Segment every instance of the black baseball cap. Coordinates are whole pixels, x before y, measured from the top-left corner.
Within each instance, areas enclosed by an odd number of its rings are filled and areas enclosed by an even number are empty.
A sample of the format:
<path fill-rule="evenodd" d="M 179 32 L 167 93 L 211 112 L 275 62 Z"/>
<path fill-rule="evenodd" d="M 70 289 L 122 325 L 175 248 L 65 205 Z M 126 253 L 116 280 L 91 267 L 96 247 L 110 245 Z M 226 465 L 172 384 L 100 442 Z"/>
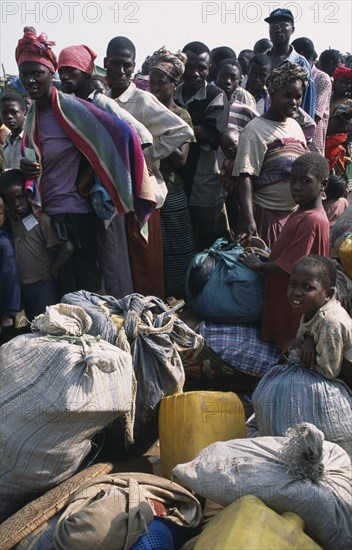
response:
<path fill-rule="evenodd" d="M 282 8 L 278 8 L 276 9 L 270 13 L 269 17 L 265 18 L 264 21 L 268 23 L 274 22 L 275 20 L 276 19 L 281 18 L 289 20 L 292 24 L 293 26 L 294 24 L 294 18 L 292 12 L 288 9 Z"/>

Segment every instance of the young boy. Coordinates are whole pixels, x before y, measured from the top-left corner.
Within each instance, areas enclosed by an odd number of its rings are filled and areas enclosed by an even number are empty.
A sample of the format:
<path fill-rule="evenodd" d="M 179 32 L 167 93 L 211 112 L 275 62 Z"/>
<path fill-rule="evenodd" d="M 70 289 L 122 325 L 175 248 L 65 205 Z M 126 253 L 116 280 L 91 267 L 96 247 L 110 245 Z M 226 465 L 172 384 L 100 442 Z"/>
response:
<path fill-rule="evenodd" d="M 256 109 L 260 115 L 265 114 L 268 110 L 271 103 L 269 93 L 266 87 L 266 82 L 271 71 L 271 59 L 264 53 L 254 55 L 249 64 L 248 74 L 246 88 L 254 97 L 256 101 Z"/>
<path fill-rule="evenodd" d="M 263 262 L 252 252 L 244 252 L 242 258 L 244 264 L 255 271 L 263 271 L 266 275 L 264 305 L 261 336 L 264 341 L 274 342 L 282 350 L 288 342 L 296 336 L 299 320 L 290 307 L 286 296 L 288 284 L 293 267 L 296 261 L 306 255 L 313 254 L 328 256 L 329 246 L 329 223 L 323 207 L 321 195 L 327 185 L 329 173 L 328 161 L 318 153 L 307 153 L 296 159 L 292 166 L 290 182 L 291 193 L 294 200 L 298 205 L 298 209 L 290 215 L 279 237 L 275 242 L 267 262 Z"/>
<path fill-rule="evenodd" d="M 290 347 L 299 348 L 302 362 L 305 366 L 318 372 L 327 378 L 332 379 L 340 376 L 342 368 L 345 372 L 349 371 L 349 383 L 351 379 L 352 359 L 352 323 L 351 318 L 334 296 L 335 292 L 337 269 L 330 259 L 317 255 L 311 255 L 302 258 L 294 264 L 288 286 L 287 295 L 291 307 L 294 313 L 302 315 L 296 338 Z"/>
<path fill-rule="evenodd" d="M 0 196 L 0 333 L 4 330 L 13 327 L 15 314 L 20 310 L 20 287 L 19 276 L 15 258 L 15 251 L 11 240 L 6 230 L 3 226 L 4 222 L 5 207 L 2 199 Z"/>
<path fill-rule="evenodd" d="M 237 190 L 236 185 L 237 178 L 232 176 L 233 167 L 237 152 L 238 142 L 240 132 L 236 128 L 229 128 L 222 132 L 219 143 L 221 149 L 225 157 L 221 165 L 220 174 L 220 184 L 222 187 L 228 194 L 226 198 L 226 208 L 228 220 L 231 230 L 235 232 L 237 223 L 239 206 L 235 196 Z M 218 157 L 220 160 L 220 156 L 218 153 Z"/>
<path fill-rule="evenodd" d="M 342 176 L 334 175 L 330 175 L 325 193 L 326 197 L 323 203 L 324 208 L 328 218 L 330 225 L 330 229 L 334 225 L 339 218 L 348 207 L 349 203 L 346 197 L 347 193 L 348 185 L 346 181 Z"/>
<path fill-rule="evenodd" d="M 21 286 L 21 296 L 26 315 L 29 320 L 43 312 L 46 306 L 57 303 L 59 299 L 56 286 L 55 279 L 57 272 L 67 261 L 73 252 L 73 245 L 69 242 L 60 243 L 49 217 L 43 212 L 37 220 L 31 212 L 31 207 L 24 192 L 25 178 L 19 169 L 11 169 L 0 175 L 0 195 L 10 213 L 11 228 L 16 252 L 16 259 L 20 274 Z"/>
<path fill-rule="evenodd" d="M 11 132 L 7 137 L 3 149 L 3 153 L 5 161 L 5 169 L 19 168 L 22 155 L 21 150 L 23 130 L 27 108 L 25 99 L 15 93 L 7 93 L 1 97 L 1 118 Z"/>

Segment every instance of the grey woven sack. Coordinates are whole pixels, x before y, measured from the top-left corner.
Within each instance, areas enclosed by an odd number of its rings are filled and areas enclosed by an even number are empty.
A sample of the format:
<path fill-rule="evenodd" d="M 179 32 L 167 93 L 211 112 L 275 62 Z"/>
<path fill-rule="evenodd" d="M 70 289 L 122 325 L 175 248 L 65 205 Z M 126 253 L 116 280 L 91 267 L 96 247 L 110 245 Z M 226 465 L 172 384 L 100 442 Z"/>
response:
<path fill-rule="evenodd" d="M 352 457 L 352 391 L 342 382 L 337 379 L 331 380 L 326 378 L 319 373 L 301 366 L 298 360 L 289 365 L 279 365 L 272 367 L 259 383 L 253 394 L 252 399 L 256 422 L 260 435 L 265 436 L 281 436 L 290 428 L 301 422 L 310 422 L 323 432 L 326 440 L 338 444 Z"/>
<path fill-rule="evenodd" d="M 3 520 L 27 501 L 36 497 L 73 475 L 91 449 L 91 438 L 115 419 L 124 415 L 131 433 L 133 428 L 133 414 L 135 398 L 135 382 L 131 356 L 127 353 L 104 341 L 82 334 L 92 324 L 89 316 L 80 308 L 65 304 L 47 307 L 46 314 L 37 319 L 33 326 L 42 330 L 50 330 L 51 334 L 38 333 L 19 336 L 0 348 L 0 411 L 1 419 L 0 442 L 1 449 L 0 472 L 0 491 L 1 497 L 0 514 Z"/>
<path fill-rule="evenodd" d="M 173 475 L 195 493 L 225 506 L 246 495 L 253 495 L 259 498 L 268 506 L 278 513 L 291 512 L 298 514 L 305 520 L 305 532 L 326 550 L 349 550 L 352 546 L 352 531 L 351 462 L 346 452 L 338 445 L 325 441 L 323 433 L 311 424 L 303 423 L 288 431 L 286 437 L 259 437 L 252 439 L 239 439 L 215 443 L 202 450 L 193 461 L 178 465 L 173 470 Z"/>

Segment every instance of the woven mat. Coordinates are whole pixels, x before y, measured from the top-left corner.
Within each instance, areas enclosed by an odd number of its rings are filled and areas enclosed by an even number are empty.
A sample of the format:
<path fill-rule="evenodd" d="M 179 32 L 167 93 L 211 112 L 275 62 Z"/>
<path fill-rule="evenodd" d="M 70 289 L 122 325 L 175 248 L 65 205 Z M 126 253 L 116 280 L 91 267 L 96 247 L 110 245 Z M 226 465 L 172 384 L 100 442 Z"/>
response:
<path fill-rule="evenodd" d="M 85 482 L 95 477 L 110 473 L 114 467 L 111 463 L 99 463 L 91 466 L 75 475 L 28 504 L 14 514 L 0 525 L 0 546 L 1 550 L 9 550 L 55 515 L 59 511 L 67 505 L 70 495 L 74 492 Z"/>

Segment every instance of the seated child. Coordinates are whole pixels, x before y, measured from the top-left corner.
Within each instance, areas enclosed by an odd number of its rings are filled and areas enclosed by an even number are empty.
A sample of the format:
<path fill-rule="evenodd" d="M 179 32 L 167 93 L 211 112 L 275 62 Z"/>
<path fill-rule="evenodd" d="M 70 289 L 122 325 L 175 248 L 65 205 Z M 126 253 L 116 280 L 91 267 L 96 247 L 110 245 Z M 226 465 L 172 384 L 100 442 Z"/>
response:
<path fill-rule="evenodd" d="M 316 255 L 311 255 L 302 258 L 294 264 L 288 286 L 287 294 L 290 305 L 294 313 L 301 315 L 301 319 L 296 338 L 291 344 L 291 348 L 295 348 L 299 350 L 301 360 L 304 366 L 314 370 L 329 379 L 340 377 L 345 378 L 345 373 L 349 375 L 349 383 L 351 382 L 352 362 L 352 319 L 334 296 L 335 291 L 337 271 L 335 265 L 330 259 Z"/>
<path fill-rule="evenodd" d="M 5 228 L 3 227 L 5 206 L 0 196 L 0 332 L 13 326 L 15 314 L 20 310 L 20 284 L 18 271 L 15 258 L 15 251 L 11 240 Z"/>
<path fill-rule="evenodd" d="M 22 155 L 21 150 L 23 130 L 27 109 L 26 101 L 18 94 L 14 93 L 7 93 L 2 96 L 0 101 L 1 109 L 1 118 L 11 132 L 7 137 L 3 149 L 3 153 L 5 161 L 5 169 L 19 168 Z"/>
<path fill-rule="evenodd" d="M 21 298 L 28 319 L 32 320 L 34 316 L 38 315 L 44 311 L 46 306 L 57 303 L 59 299 L 55 279 L 57 272 L 67 261 L 73 252 L 73 245 L 69 242 L 60 242 L 48 216 L 43 212 L 37 220 L 31 212 L 31 206 L 27 199 L 24 189 L 25 183 L 25 178 L 19 169 L 11 169 L 0 175 L 0 195 L 10 213 L 11 228 L 16 252 L 16 260 L 20 274 L 21 286 Z"/>
<path fill-rule="evenodd" d="M 276 241 L 266 262 L 262 261 L 254 252 L 243 252 L 242 259 L 244 264 L 255 271 L 263 271 L 266 275 L 261 338 L 265 341 L 273 342 L 281 349 L 295 337 L 300 321 L 290 307 L 287 297 L 287 288 L 294 263 L 302 257 L 311 254 L 317 254 L 328 257 L 329 247 L 329 223 L 322 205 L 321 193 L 326 189 L 329 173 L 328 161 L 318 153 L 306 153 L 294 161 L 291 172 L 290 185 L 292 197 L 298 205 L 298 209 L 291 213 L 280 235 Z"/>
<path fill-rule="evenodd" d="M 330 225 L 330 229 L 335 224 L 338 219 L 348 207 L 349 205 L 348 201 L 346 197 L 347 189 L 348 185 L 346 181 L 342 176 L 334 175 L 330 175 L 329 178 L 327 187 L 325 192 L 326 198 L 323 202 L 323 206 L 327 215 Z"/>

